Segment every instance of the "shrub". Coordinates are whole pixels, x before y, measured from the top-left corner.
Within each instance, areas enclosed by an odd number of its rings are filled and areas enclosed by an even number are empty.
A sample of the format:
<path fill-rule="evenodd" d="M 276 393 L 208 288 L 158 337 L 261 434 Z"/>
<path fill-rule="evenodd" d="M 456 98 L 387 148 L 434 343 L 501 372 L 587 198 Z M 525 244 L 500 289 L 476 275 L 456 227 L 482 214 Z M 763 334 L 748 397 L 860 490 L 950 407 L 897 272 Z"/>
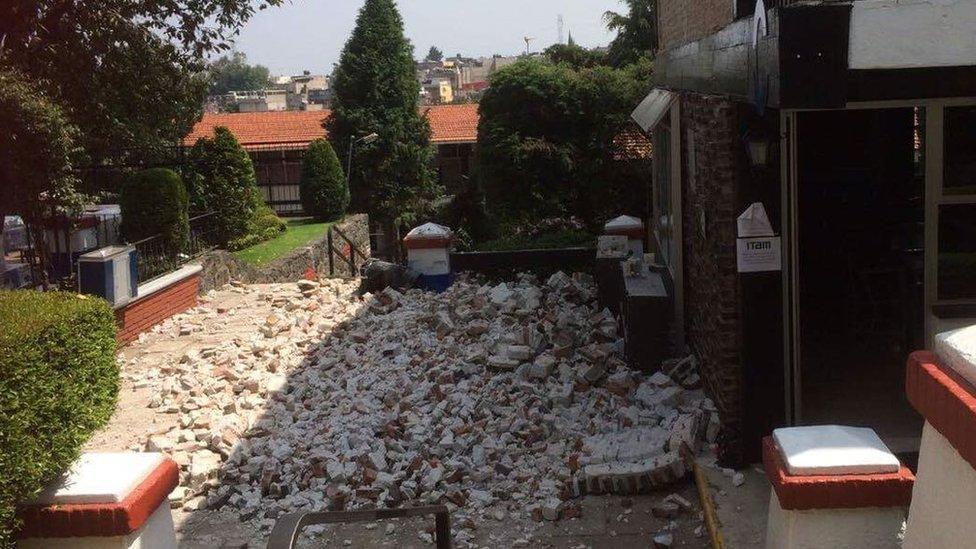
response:
<path fill-rule="evenodd" d="M 128 242 L 136 242 L 160 234 L 167 249 L 174 252 L 183 251 L 186 247 L 189 233 L 188 198 L 185 187 L 179 175 L 171 170 L 163 168 L 144 170 L 130 176 L 123 186 L 119 198 L 122 214 L 122 231 Z"/>
<path fill-rule="evenodd" d="M 115 358 L 116 343 L 114 314 L 104 300 L 58 292 L 0 291 L 0 389 L 0 538 L 0 547 L 13 546 L 16 504 L 34 496 L 77 458 L 80 449 L 94 431 L 106 423 L 114 410 L 119 384 L 119 373 Z"/>
<path fill-rule="evenodd" d="M 336 220 L 344 214 L 350 202 L 350 192 L 339 159 L 329 142 L 324 139 L 317 139 L 311 143 L 303 160 L 300 187 L 300 195 L 303 208 L 307 214 L 324 221 Z"/>
<path fill-rule="evenodd" d="M 248 234 L 241 238 L 230 241 L 227 246 L 229 250 L 234 251 L 244 249 L 264 241 L 275 238 L 287 229 L 287 225 L 285 221 L 278 217 L 274 211 L 262 201 L 258 198 L 259 204 L 255 206 L 254 213 L 248 224 Z"/>
<path fill-rule="evenodd" d="M 256 185 L 256 176 L 252 161 L 247 153 L 227 128 L 216 127 L 213 138 L 202 138 L 191 148 L 190 155 L 194 173 L 188 180 L 188 189 L 193 210 L 197 212 L 214 212 L 214 237 L 219 244 L 226 245 L 233 241 L 247 237 L 258 206 L 263 203 Z"/>

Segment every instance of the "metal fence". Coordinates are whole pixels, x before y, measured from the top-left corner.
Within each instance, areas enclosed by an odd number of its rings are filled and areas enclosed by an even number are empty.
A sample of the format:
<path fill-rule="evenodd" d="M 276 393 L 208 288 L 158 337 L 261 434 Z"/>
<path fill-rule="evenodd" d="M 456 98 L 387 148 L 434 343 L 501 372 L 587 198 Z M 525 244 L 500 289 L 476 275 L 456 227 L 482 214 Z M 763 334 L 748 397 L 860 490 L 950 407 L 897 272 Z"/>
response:
<path fill-rule="evenodd" d="M 177 269 L 189 261 L 217 247 L 215 236 L 216 231 L 214 212 L 190 218 L 188 243 L 183 250 L 174 250 L 161 234 L 144 239 L 133 244 L 137 251 L 137 261 L 138 279 L 141 284 L 164 275 Z"/>

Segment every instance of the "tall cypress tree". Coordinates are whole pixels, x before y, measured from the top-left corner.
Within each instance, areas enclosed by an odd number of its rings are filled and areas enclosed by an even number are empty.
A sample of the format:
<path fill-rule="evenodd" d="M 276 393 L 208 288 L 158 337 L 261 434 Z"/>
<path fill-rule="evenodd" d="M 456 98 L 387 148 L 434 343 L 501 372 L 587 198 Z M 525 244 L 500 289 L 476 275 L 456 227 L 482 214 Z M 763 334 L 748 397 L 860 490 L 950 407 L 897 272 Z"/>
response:
<path fill-rule="evenodd" d="M 351 209 L 368 212 L 388 229 L 414 222 L 429 201 L 440 193 L 431 169 L 433 151 L 430 145 L 431 130 L 427 119 L 419 111 L 420 86 L 415 74 L 412 44 L 404 37 L 403 22 L 394 0 L 367 0 L 358 15 L 356 27 L 345 46 L 333 76 L 332 114 L 325 125 L 334 148 L 345 162 L 351 144 L 363 136 L 375 133 L 380 137 L 372 144 L 356 143 L 350 174 Z"/>

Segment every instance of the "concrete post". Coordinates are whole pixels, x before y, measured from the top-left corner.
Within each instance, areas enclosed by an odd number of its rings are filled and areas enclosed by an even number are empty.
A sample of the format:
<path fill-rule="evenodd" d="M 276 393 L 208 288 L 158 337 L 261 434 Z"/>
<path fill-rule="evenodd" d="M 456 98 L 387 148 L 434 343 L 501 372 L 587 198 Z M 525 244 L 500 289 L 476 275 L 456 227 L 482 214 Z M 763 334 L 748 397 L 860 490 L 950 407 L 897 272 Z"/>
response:
<path fill-rule="evenodd" d="M 887 448 L 871 429 L 831 426 L 815 426 L 775 430 L 763 443 L 763 461 L 772 488 L 768 514 L 766 544 L 767 549 L 808 549 L 829 547 L 836 549 L 896 549 L 900 547 L 899 536 L 911 494 L 914 477 Z"/>
<path fill-rule="evenodd" d="M 453 233 L 449 228 L 432 223 L 427 223 L 410 231 L 404 239 L 404 244 L 407 249 L 408 259 L 408 267 L 419 274 L 417 285 L 430 291 L 443 292 L 451 285 L 452 279 L 449 251 L 453 240 Z"/>
<path fill-rule="evenodd" d="M 103 549 L 176 549 L 177 545 L 168 496 L 179 483 L 179 471 L 175 462 L 159 453 L 89 453 L 81 456 L 65 477 L 49 486 L 32 502 L 21 507 L 19 514 L 23 520 L 18 549 L 59 549 L 66 548 Z"/>
<path fill-rule="evenodd" d="M 935 547 L 972 547 L 976 542 L 976 462 L 976 343 L 976 326 L 936 335 L 935 353 L 922 351 L 912 354 L 908 362 L 906 389 L 909 400 L 925 419 L 919 458 L 918 477 L 913 494 L 904 544 L 904 549 L 919 549 Z"/>
<path fill-rule="evenodd" d="M 628 245 L 632 257 L 636 259 L 643 259 L 644 250 L 645 228 L 643 222 L 638 218 L 626 215 L 622 215 L 607 222 L 604 227 L 604 234 L 612 236 L 626 236 L 628 239 Z"/>

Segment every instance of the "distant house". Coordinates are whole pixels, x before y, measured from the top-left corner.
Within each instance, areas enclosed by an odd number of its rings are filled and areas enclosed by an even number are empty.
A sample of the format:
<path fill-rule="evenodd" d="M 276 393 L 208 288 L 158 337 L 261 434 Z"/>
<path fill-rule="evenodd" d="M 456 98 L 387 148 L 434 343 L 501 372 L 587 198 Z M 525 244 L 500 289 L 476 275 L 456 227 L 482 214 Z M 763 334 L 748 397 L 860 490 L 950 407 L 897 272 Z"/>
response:
<path fill-rule="evenodd" d="M 254 163 L 259 185 L 266 201 L 281 215 L 303 215 L 298 186 L 300 179 L 302 157 L 313 139 L 328 137 L 323 124 L 331 114 L 329 110 L 317 111 L 300 111 L 206 114 L 184 140 L 184 146 L 190 146 L 200 138 L 212 136 L 215 128 L 220 126 L 227 127 L 249 153 Z M 440 181 L 449 191 L 457 187 L 462 177 L 470 174 L 474 159 L 474 146 L 477 140 L 478 104 L 424 106 L 422 112 L 429 118 L 432 131 L 432 143 L 436 148 L 435 165 Z M 344 162 L 345 151 L 337 151 Z"/>
<path fill-rule="evenodd" d="M 206 114 L 184 141 L 184 145 L 190 146 L 200 138 L 212 136 L 214 128 L 221 126 L 228 128 L 252 157 L 257 172 L 258 184 L 267 202 L 281 215 L 299 215 L 303 213 L 299 198 L 298 186 L 300 178 L 302 156 L 312 140 L 328 136 L 323 124 L 330 115 L 329 110 L 315 112 L 300 111 L 224 114 Z M 428 118 L 432 131 L 431 143 L 436 147 L 434 166 L 440 182 L 450 194 L 455 191 L 463 179 L 471 174 L 474 166 L 479 121 L 478 104 L 424 106 L 420 111 Z M 614 160 L 621 162 L 648 162 L 651 157 L 651 143 L 635 124 L 622 131 L 614 140 Z M 346 151 L 337 151 L 344 164 Z"/>

